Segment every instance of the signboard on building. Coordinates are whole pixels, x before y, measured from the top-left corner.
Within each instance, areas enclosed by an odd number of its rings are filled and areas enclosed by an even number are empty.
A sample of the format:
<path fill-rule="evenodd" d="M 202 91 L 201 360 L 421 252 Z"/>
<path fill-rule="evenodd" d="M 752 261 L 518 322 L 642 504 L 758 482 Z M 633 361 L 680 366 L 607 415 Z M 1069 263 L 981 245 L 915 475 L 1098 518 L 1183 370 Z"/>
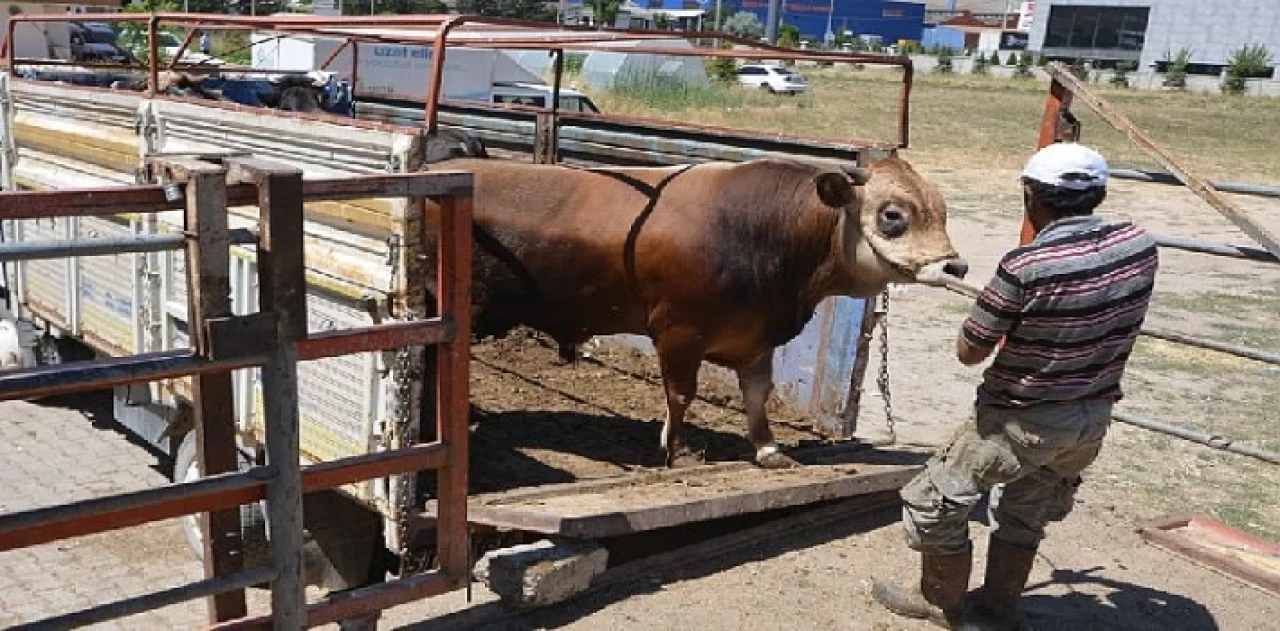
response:
<path fill-rule="evenodd" d="M 1018 31 L 1002 31 L 999 46 L 999 50 L 1027 50 L 1029 43 L 1029 33 Z"/>
<path fill-rule="evenodd" d="M 1024 33 L 1029 33 L 1031 29 L 1035 10 L 1035 1 L 1025 1 L 1020 3 L 1017 26 L 1017 30 Z"/>

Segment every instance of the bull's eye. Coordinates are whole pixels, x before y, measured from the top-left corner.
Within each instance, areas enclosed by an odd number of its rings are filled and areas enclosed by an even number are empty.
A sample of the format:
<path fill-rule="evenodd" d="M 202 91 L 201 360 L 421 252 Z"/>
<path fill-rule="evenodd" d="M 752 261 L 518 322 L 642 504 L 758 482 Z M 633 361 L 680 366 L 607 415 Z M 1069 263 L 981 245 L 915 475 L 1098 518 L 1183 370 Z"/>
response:
<path fill-rule="evenodd" d="M 885 237 L 890 239 L 899 237 L 903 235 L 907 232 L 909 223 L 907 214 L 897 206 L 889 205 L 882 208 L 879 214 L 878 227 L 879 232 Z"/>

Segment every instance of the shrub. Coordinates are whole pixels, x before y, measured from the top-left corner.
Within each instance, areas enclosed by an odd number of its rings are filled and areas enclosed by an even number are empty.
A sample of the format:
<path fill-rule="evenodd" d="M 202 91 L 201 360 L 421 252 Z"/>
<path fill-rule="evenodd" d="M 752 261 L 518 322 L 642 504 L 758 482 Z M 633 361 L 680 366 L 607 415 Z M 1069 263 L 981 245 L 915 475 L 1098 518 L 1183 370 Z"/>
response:
<path fill-rule="evenodd" d="M 940 74 L 951 74 L 953 71 L 951 50 L 946 47 L 942 47 L 937 54 L 937 64 L 933 72 Z"/>
<path fill-rule="evenodd" d="M 1032 59 L 1030 53 L 1024 53 L 1018 58 L 1014 74 L 1014 78 L 1032 78 L 1031 65 Z"/>
<path fill-rule="evenodd" d="M 1227 77 L 1222 86 L 1222 92 L 1230 94 L 1241 94 L 1245 91 L 1246 79 L 1269 76 L 1271 71 L 1272 54 L 1262 44 L 1256 45 L 1247 45 L 1233 51 L 1228 59 L 1227 68 Z"/>
<path fill-rule="evenodd" d="M 971 70 L 971 74 L 976 75 L 988 75 L 988 61 L 981 53 L 974 55 Z"/>
<path fill-rule="evenodd" d="M 1186 85 L 1187 68 L 1190 62 L 1193 53 L 1191 49 L 1183 47 L 1176 55 L 1171 56 L 1167 50 L 1164 58 L 1165 68 L 1165 77 L 1163 81 L 1163 86 L 1178 89 L 1184 89 Z"/>
<path fill-rule="evenodd" d="M 1125 61 L 1117 63 L 1113 74 L 1110 80 L 1111 85 L 1124 88 L 1130 88 L 1128 73 L 1137 69 L 1137 63 Z"/>

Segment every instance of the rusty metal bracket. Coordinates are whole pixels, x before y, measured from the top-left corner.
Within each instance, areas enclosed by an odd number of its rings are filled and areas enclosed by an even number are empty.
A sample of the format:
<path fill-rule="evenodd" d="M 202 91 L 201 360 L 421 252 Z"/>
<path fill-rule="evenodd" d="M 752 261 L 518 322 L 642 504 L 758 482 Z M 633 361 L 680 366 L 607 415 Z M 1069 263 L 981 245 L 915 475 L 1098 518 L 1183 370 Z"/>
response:
<path fill-rule="evenodd" d="M 1155 159 L 1181 182 L 1273 255 L 1280 256 L 1280 239 L 1252 219 L 1242 210 L 1228 200 L 1210 183 L 1182 163 L 1117 110 L 1113 105 L 1093 92 L 1058 61 L 1046 66 L 1046 71 L 1056 83 L 1064 87 L 1077 99 L 1088 106 L 1103 120 L 1127 137 L 1142 150 Z"/>
<path fill-rule="evenodd" d="M 276 348 L 276 334 L 277 318 L 273 312 L 260 312 L 255 314 L 218 318 L 209 318 L 205 323 L 209 345 L 209 359 L 215 361 L 230 361 L 241 358 L 259 358 L 274 352 Z"/>

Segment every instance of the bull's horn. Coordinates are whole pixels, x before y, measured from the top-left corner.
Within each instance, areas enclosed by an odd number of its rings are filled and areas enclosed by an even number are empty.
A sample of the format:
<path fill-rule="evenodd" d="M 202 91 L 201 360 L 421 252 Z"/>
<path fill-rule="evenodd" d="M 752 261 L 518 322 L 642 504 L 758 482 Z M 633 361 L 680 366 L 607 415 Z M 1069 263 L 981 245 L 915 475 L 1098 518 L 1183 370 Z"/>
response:
<path fill-rule="evenodd" d="M 866 184 L 871 179 L 871 173 L 867 170 L 861 167 L 848 165 L 845 165 L 840 168 L 852 179 L 854 185 L 861 186 Z"/>

